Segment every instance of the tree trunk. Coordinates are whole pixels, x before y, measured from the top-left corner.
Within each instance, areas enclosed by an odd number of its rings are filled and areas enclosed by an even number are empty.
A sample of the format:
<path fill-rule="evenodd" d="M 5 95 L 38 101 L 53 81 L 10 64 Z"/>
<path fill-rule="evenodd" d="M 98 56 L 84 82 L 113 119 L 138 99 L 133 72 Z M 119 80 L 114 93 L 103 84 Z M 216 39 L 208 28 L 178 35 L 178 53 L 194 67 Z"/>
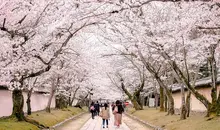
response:
<path fill-rule="evenodd" d="M 190 110 L 191 97 L 191 93 L 192 92 L 188 91 L 186 99 L 186 107 L 187 111 L 186 116 L 189 117 L 190 113 L 191 108 Z"/>
<path fill-rule="evenodd" d="M 168 98 L 169 107 L 168 111 L 168 115 L 174 115 L 175 111 L 174 110 L 174 102 L 173 98 L 169 100 Z"/>
<path fill-rule="evenodd" d="M 205 116 L 210 117 L 210 116 L 213 117 L 218 116 L 218 115 L 220 111 L 220 104 L 216 102 L 216 103 L 209 104 L 209 106 L 207 110 L 207 115 Z"/>
<path fill-rule="evenodd" d="M 180 120 L 182 120 L 186 119 L 187 109 L 186 110 L 186 105 L 184 104 L 182 104 L 181 109 Z"/>
<path fill-rule="evenodd" d="M 26 100 L 27 106 L 27 114 L 30 115 L 31 115 L 31 97 L 33 88 L 32 88 L 28 91 L 27 96 L 27 102 Z"/>
<path fill-rule="evenodd" d="M 165 92 L 166 93 L 169 106 L 168 109 L 169 107 L 168 111 L 168 115 L 173 115 L 175 111 L 174 110 L 174 100 L 172 96 L 172 93 L 170 91 L 165 85 L 160 78 L 156 75 L 155 76 L 156 80 L 157 80 L 159 85 L 164 88 Z"/>
<path fill-rule="evenodd" d="M 131 101 L 136 111 L 137 110 L 143 110 L 143 109 L 135 99 L 132 99 Z"/>
<path fill-rule="evenodd" d="M 51 111 L 51 103 L 54 96 L 55 91 L 53 90 L 52 90 L 50 95 L 46 109 L 47 110 L 45 111 L 50 113 Z"/>
<path fill-rule="evenodd" d="M 155 104 L 156 110 L 158 107 L 158 95 L 159 94 L 155 93 Z"/>
<path fill-rule="evenodd" d="M 46 111 L 46 112 L 50 113 L 51 111 L 51 103 L 55 93 L 56 87 L 55 83 L 53 82 L 55 81 L 52 81 L 52 85 L 49 99 L 47 104 Z"/>
<path fill-rule="evenodd" d="M 207 116 L 217 116 L 219 113 L 218 114 L 219 110 L 219 105 L 216 103 L 218 103 L 217 98 L 217 82 L 216 84 L 217 78 L 217 70 L 215 56 L 215 50 L 217 46 L 217 44 L 211 44 L 209 49 L 210 51 L 210 57 L 208 59 L 210 65 L 211 77 L 212 85 L 211 83 L 212 88 L 211 91 L 212 103 L 209 105 L 208 110 Z"/>
<path fill-rule="evenodd" d="M 143 106 L 141 105 L 140 96 L 140 88 L 139 91 L 135 91 L 133 95 L 131 95 L 127 89 L 126 90 L 125 86 L 123 82 L 121 82 L 121 87 L 122 89 L 131 101 L 132 102 L 135 109 L 136 110 L 143 110 Z M 123 79 L 120 80 L 123 81 Z"/>
<path fill-rule="evenodd" d="M 135 97 L 135 99 L 140 107 L 141 107 L 141 110 L 143 110 L 143 106 L 140 95 L 140 92 L 135 92 L 133 96 L 134 99 Z"/>
<path fill-rule="evenodd" d="M 162 87 L 160 87 L 160 111 L 164 111 L 164 91 Z"/>
<path fill-rule="evenodd" d="M 56 97 L 55 104 L 56 102 L 55 108 L 60 109 L 67 108 L 67 101 L 66 97 L 60 94 L 61 95 L 57 95 Z"/>
<path fill-rule="evenodd" d="M 184 87 L 185 86 L 181 85 L 181 89 L 182 103 L 180 117 L 181 121 L 182 120 L 186 119 L 186 114 L 187 112 L 185 100 L 185 94 Z"/>
<path fill-rule="evenodd" d="M 71 106 L 72 106 L 71 102 L 71 98 L 72 94 L 70 92 L 68 99 L 68 105 Z"/>
<path fill-rule="evenodd" d="M 168 109 L 167 96 L 165 95 L 164 94 L 165 102 L 164 101 L 165 106 L 164 111 L 167 112 L 168 110 Z"/>
<path fill-rule="evenodd" d="M 141 60 L 149 72 L 154 76 L 158 83 L 160 87 L 162 87 L 164 89 L 168 99 L 169 107 L 168 114 L 173 115 L 174 113 L 174 101 L 172 95 L 172 94 L 168 89 L 168 88 L 163 82 L 160 78 L 157 71 L 155 69 L 150 63 L 146 61 L 143 55 L 139 49 L 138 52 L 138 53 L 141 59 Z"/>
<path fill-rule="evenodd" d="M 13 108 L 12 115 L 10 116 L 15 116 L 18 120 L 19 121 L 24 121 L 25 119 L 23 108 L 24 102 L 24 98 L 22 92 L 22 90 L 14 89 L 16 90 L 13 90 L 12 94 L 13 104 Z"/>
<path fill-rule="evenodd" d="M 73 103 L 73 102 L 76 96 L 76 94 L 80 87 L 77 87 L 75 91 L 74 92 L 71 102 L 70 106 L 71 105 L 72 107 Z M 88 107 L 90 105 L 89 103 Z M 91 95 L 90 94 L 90 96 L 91 96 Z"/>
<path fill-rule="evenodd" d="M 204 104 L 204 105 L 207 109 L 207 116 L 209 116 L 209 112 L 212 112 L 212 108 L 213 108 L 211 104 L 207 98 L 194 89 L 194 87 L 190 84 L 189 84 L 187 79 L 184 75 L 183 73 L 177 65 L 175 61 L 171 60 L 171 59 L 167 53 L 163 52 L 162 53 L 162 57 L 163 55 L 164 59 L 168 60 L 170 65 L 176 74 L 180 77 L 183 82 L 188 88 L 197 99 Z"/>

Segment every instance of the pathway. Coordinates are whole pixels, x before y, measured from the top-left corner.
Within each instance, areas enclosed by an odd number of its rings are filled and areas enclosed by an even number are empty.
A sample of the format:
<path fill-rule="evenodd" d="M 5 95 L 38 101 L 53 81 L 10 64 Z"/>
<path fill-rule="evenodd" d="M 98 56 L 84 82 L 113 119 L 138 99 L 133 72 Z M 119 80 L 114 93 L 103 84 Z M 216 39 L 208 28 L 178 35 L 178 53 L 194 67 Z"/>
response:
<path fill-rule="evenodd" d="M 153 130 L 149 128 L 135 120 L 132 119 L 127 116 L 124 115 L 123 118 L 123 123 L 124 121 L 126 125 L 132 130 Z"/>
<path fill-rule="evenodd" d="M 91 118 L 91 114 L 85 114 L 78 118 L 67 122 L 60 126 L 55 129 L 56 130 L 151 130 L 142 124 L 138 122 L 137 121 L 130 118 L 123 114 L 122 120 L 122 124 L 119 129 L 114 126 L 114 117 L 112 113 L 113 112 L 109 112 L 111 113 L 111 117 L 109 123 L 109 128 L 102 128 L 102 118 L 98 116 L 94 117 L 96 118 L 94 119 Z"/>
<path fill-rule="evenodd" d="M 71 120 L 58 127 L 55 128 L 55 130 L 80 130 L 80 129 L 91 117 L 92 116 L 88 113 L 82 115 L 76 119 Z"/>
<path fill-rule="evenodd" d="M 89 119 L 87 122 L 80 130 L 150 130 L 150 129 L 136 121 L 130 118 L 125 115 L 123 115 L 123 122 L 121 126 L 119 127 L 121 128 L 115 128 L 114 125 L 114 120 L 112 115 L 110 120 L 109 127 L 110 128 L 102 128 L 102 119 L 99 117 L 95 117 L 94 121 L 93 119 Z"/>
<path fill-rule="evenodd" d="M 109 122 L 109 128 L 102 128 L 102 118 L 97 116 L 96 115 L 95 119 L 89 119 L 87 122 L 80 130 L 116 130 L 116 128 L 114 126 L 114 119 L 112 115 Z M 125 123 L 122 123 L 122 124 L 119 129 L 118 127 L 117 130 L 130 130 L 126 124 Z"/>
<path fill-rule="evenodd" d="M 122 126 L 121 124 L 120 128 L 116 128 L 114 125 L 114 117 L 112 113 L 111 108 L 110 109 L 110 115 L 109 128 L 102 128 L 102 118 L 97 116 L 96 115 L 95 119 L 90 118 L 80 130 L 151 130 L 145 126 L 142 124 L 141 124 L 135 120 L 132 119 L 123 114 L 122 121 Z"/>

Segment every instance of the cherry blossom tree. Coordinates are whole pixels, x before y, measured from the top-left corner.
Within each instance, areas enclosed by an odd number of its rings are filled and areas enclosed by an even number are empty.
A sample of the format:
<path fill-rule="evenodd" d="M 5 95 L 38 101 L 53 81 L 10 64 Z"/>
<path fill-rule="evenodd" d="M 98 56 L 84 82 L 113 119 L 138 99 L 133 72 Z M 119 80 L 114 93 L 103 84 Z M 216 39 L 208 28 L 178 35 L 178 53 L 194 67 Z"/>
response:
<path fill-rule="evenodd" d="M 172 65 L 172 68 L 175 68 L 171 62 L 175 62 L 178 67 L 179 73 L 174 69 L 173 70 L 175 77 L 179 82 L 184 83 L 191 92 L 208 108 L 208 114 L 211 105 L 207 99 L 202 95 L 195 91 L 194 87 L 189 87 L 191 86 L 190 79 L 194 75 L 193 70 L 195 70 L 195 66 L 200 67 L 199 65 L 207 59 L 208 47 L 210 46 L 210 42 L 213 42 L 213 44 L 218 44 L 219 36 L 219 25 L 217 21 L 220 21 L 216 16 L 219 12 L 219 4 L 216 2 L 179 2 L 175 3 L 171 2 L 165 2 L 167 3 L 159 2 L 148 1 L 145 3 L 138 4 L 134 3 L 130 3 L 130 7 L 125 8 L 125 7 L 120 10 L 117 15 L 118 19 L 114 21 L 109 19 L 108 23 L 109 25 L 106 31 L 109 34 L 102 37 L 113 42 L 129 46 L 133 46 L 137 45 L 138 49 L 143 48 L 152 48 L 148 53 L 153 54 L 154 59 L 157 59 L 158 63 L 164 63 L 168 65 Z M 163 88 L 167 88 L 166 93 L 170 99 L 170 107 L 173 108 L 173 100 L 170 92 L 167 87 Z M 145 61 L 145 58 L 141 51 L 137 54 L 141 57 L 142 61 Z M 152 70 L 153 66 L 145 63 L 145 66 L 151 70 Z M 180 76 L 180 72 L 184 75 L 184 79 L 189 79 L 184 81 Z M 212 94 L 213 99 L 216 99 L 216 94 Z M 182 99 L 183 106 L 185 105 L 184 102 L 185 98 Z M 154 76 L 157 69 L 154 71 L 152 71 Z M 171 113 L 174 114 L 174 109 L 172 109 Z M 159 81 L 159 85 L 163 83 Z M 215 81 L 216 78 L 211 78 Z M 190 55 L 193 57 L 188 57 Z M 214 67 L 215 69 L 214 65 L 210 65 Z M 216 90 L 213 92 L 216 93 Z M 213 54 L 213 50 L 211 54 Z M 183 119 L 185 118 L 183 115 Z M 215 73 L 216 76 L 216 70 Z"/>
<path fill-rule="evenodd" d="M 8 74 L 3 76 L 3 80 L 7 81 L 11 83 L 10 88 L 13 92 L 13 111 L 12 115 L 15 115 L 20 121 L 25 119 L 23 112 L 23 102 L 24 104 L 22 93 L 23 87 L 24 89 L 23 83 L 26 79 L 38 76 L 50 70 L 56 60 L 63 51 L 72 38 L 76 36 L 79 31 L 91 25 L 95 25 L 98 19 L 89 19 L 96 16 L 90 16 L 96 9 L 100 5 L 96 4 L 88 4 L 82 2 L 82 4 L 76 2 L 68 1 L 40 1 L 27 2 L 29 1 L 22 2 L 18 0 L 16 1 L 10 1 L 4 2 L 1 6 L 1 14 L 3 19 L 1 19 L 2 26 L 1 27 L 1 39 L 4 41 L 3 48 L 1 51 L 1 65 L 4 69 L 3 68 L 3 73 Z M 68 19 L 73 19 L 70 21 L 66 20 Z M 66 13 L 68 15 L 63 15 Z"/>

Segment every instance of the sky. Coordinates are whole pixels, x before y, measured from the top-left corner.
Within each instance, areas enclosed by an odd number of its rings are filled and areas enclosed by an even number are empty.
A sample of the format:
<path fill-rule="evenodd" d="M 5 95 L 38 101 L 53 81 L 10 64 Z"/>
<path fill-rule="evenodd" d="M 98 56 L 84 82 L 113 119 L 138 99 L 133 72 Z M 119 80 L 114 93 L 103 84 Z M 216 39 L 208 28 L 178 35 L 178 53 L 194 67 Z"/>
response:
<path fill-rule="evenodd" d="M 82 48 L 80 49 L 80 53 L 83 58 L 84 57 L 88 66 L 89 72 L 90 73 L 89 80 L 94 86 L 93 85 L 94 90 L 93 91 L 94 95 L 92 97 L 93 100 L 101 98 L 110 99 L 120 99 L 122 96 L 122 92 L 119 90 L 112 84 L 107 75 L 109 72 L 113 71 L 112 65 L 111 64 L 111 60 L 116 57 L 103 57 L 103 55 L 108 54 L 113 54 L 111 53 L 115 50 L 109 46 L 100 42 L 99 38 L 93 34 L 82 34 L 85 38 L 85 42 L 82 42 L 75 46 Z"/>

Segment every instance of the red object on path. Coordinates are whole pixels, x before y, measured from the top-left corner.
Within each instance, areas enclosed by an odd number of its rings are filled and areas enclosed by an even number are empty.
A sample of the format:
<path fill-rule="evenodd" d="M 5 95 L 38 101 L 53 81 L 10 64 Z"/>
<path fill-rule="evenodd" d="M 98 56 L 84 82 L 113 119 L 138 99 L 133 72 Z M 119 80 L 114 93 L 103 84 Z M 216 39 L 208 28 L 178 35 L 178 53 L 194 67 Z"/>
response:
<path fill-rule="evenodd" d="M 129 104 L 129 102 L 124 102 L 124 103 L 127 107 Z"/>

